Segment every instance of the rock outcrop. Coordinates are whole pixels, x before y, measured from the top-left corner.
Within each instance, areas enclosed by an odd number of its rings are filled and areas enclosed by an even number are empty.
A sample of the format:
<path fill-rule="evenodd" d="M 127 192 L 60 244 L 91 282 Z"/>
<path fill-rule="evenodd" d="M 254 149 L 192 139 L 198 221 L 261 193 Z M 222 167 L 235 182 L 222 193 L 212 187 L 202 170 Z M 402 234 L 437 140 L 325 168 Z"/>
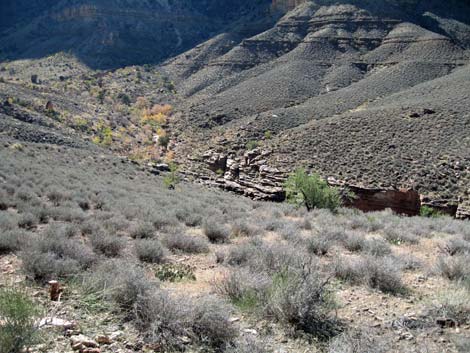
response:
<path fill-rule="evenodd" d="M 284 173 L 275 168 L 272 168 L 266 165 L 266 157 L 272 152 L 267 150 L 254 149 L 245 153 L 241 156 L 231 156 L 213 151 L 206 151 L 201 158 L 209 170 L 214 173 L 203 176 L 196 172 L 190 173 L 203 181 L 207 184 L 250 197 L 256 200 L 261 200 L 280 201 L 284 200 L 285 194 L 282 185 L 284 178 Z"/>

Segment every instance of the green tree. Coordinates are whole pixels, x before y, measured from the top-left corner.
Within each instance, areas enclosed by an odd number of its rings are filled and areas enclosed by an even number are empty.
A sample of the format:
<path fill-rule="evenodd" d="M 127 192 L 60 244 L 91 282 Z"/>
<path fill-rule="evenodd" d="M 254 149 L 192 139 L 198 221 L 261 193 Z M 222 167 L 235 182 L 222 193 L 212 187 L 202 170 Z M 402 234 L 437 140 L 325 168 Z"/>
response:
<path fill-rule="evenodd" d="M 169 174 L 165 177 L 163 181 L 165 186 L 170 189 L 175 189 L 176 185 L 180 182 L 180 178 L 178 174 L 178 167 L 176 163 L 171 162 L 169 165 L 170 170 Z"/>
<path fill-rule="evenodd" d="M 335 211 L 340 207 L 342 203 L 340 191 L 336 187 L 331 187 L 317 174 L 308 175 L 304 168 L 299 168 L 289 176 L 285 183 L 286 197 L 288 202 L 299 206 L 304 205 L 307 209 L 309 211 L 316 208 L 326 208 Z"/>

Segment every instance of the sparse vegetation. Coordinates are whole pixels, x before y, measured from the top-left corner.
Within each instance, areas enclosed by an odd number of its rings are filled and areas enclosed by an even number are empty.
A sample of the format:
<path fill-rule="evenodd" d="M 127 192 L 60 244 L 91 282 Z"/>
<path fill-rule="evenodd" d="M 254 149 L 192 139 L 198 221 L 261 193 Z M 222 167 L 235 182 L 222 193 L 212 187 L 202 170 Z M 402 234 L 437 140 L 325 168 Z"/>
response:
<path fill-rule="evenodd" d="M 36 280 L 33 286 L 27 281 L 28 292 L 47 291 L 46 282 L 58 278 L 65 289 L 61 299 L 65 319 L 69 316 L 71 306 L 85 328 L 109 328 L 121 321 L 145 347 L 164 347 L 168 350 L 199 350 L 211 352 L 270 352 L 274 333 L 289 341 L 280 347 L 300 345 L 305 348 L 329 347 L 332 352 L 343 352 L 349 346 L 362 348 L 376 345 L 376 351 L 396 346 L 395 332 L 381 325 L 380 334 L 355 332 L 346 302 L 362 303 L 364 293 L 373 298 L 379 295 L 381 303 L 405 303 L 416 311 L 425 332 L 436 325 L 437 319 L 446 316 L 460 324 L 459 329 L 466 332 L 463 319 L 466 315 L 463 292 L 468 291 L 468 224 L 448 218 L 401 217 L 387 211 L 366 214 L 338 207 L 336 211 L 316 208 L 308 212 L 290 205 L 256 202 L 181 182 L 175 191 L 166 190 L 162 177 L 149 175 L 129 162 L 102 155 L 97 157 L 79 149 L 65 158 L 61 152 L 27 144 L 25 150 L 34 152 L 19 159 L 16 152 L 10 149 L 0 151 L 5 162 L 0 165 L 1 198 L 8 207 L 0 212 L 0 266 L 8 278 L 16 278 L 11 266 L 21 266 L 28 279 Z M 446 291 L 454 300 L 426 301 L 432 293 L 427 290 L 430 279 L 437 289 L 442 282 L 455 287 L 455 292 Z M 416 299 L 419 294 L 427 306 L 429 320 L 422 319 Z M 385 305 L 378 307 L 371 301 L 370 308 L 380 317 L 387 310 Z M 335 292 L 340 289 L 342 310 L 337 311 Z M 430 246 L 441 255 L 436 261 L 428 256 Z M 375 323 L 367 314 L 359 317 L 366 326 Z M 242 331 L 256 322 L 256 336 Z M 97 311 L 110 322 L 95 320 Z M 208 298 L 212 283 L 215 288 L 215 297 Z M 121 339 L 113 344 L 122 348 Z M 413 325 L 404 320 L 401 325 Z"/>

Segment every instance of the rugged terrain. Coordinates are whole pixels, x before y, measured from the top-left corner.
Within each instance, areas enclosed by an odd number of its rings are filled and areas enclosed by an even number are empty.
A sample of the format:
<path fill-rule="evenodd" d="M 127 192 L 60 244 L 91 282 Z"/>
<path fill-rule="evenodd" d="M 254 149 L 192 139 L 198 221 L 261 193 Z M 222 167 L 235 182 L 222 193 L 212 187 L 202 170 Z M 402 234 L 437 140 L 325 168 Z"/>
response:
<path fill-rule="evenodd" d="M 456 212 L 458 203 L 463 208 L 468 199 L 469 133 L 469 75 L 468 36 L 470 12 L 467 5 L 454 3 L 445 9 L 436 2 L 425 2 L 406 8 L 391 2 L 346 1 L 341 2 L 307 1 L 283 17 L 270 29 L 258 35 L 237 42 L 222 35 L 165 64 L 164 69 L 175 79 L 177 89 L 189 107 L 182 120 L 182 128 L 197 125 L 204 134 L 192 144 L 201 150 L 213 149 L 235 159 L 243 154 L 248 142 L 271 152 L 264 163 L 285 173 L 295 166 L 307 166 L 327 177 L 352 185 L 378 189 L 399 188 L 413 189 L 437 205 L 447 205 Z M 223 44 L 224 52 L 207 60 L 207 53 Z"/>
<path fill-rule="evenodd" d="M 470 223 L 459 219 L 470 217 L 470 6 L 467 1 L 371 0 L 276 0 L 272 1 L 102 0 L 1 1 L 0 5 L 0 353 L 5 353 L 11 304 L 4 299 L 9 292 L 31 298 L 35 311 L 32 329 L 36 336 L 28 352 L 196 352 L 233 353 L 468 352 L 470 348 Z M 349 202 L 358 209 L 341 208 L 335 213 L 318 209 L 311 212 L 284 203 L 259 200 L 284 201 L 283 181 L 298 165 L 317 172 L 331 184 L 351 189 L 357 197 Z M 421 206 L 430 205 L 450 215 L 439 214 Z M 415 216 L 424 209 L 436 218 Z M 59 282 L 60 292 L 54 291 L 54 280 Z M 245 196 L 222 192 L 220 187 Z"/>
<path fill-rule="evenodd" d="M 0 290 L 14 287 L 31 297 L 39 308 L 37 341 L 30 347 L 31 352 L 324 352 L 334 353 L 349 352 L 352 346 L 359 352 L 468 352 L 470 337 L 469 279 L 470 229 L 469 221 L 458 221 L 446 216 L 438 218 L 400 217 L 388 211 L 371 213 L 342 209 L 336 215 L 320 209 L 310 213 L 284 204 L 260 202 L 183 182 L 170 191 L 163 185 L 163 179 L 138 164 L 111 154 L 108 149 L 83 140 L 79 134 L 56 127 L 54 118 L 35 116 L 26 119 L 19 110 L 13 116 L 1 111 L 0 159 Z M 62 291 L 56 300 L 50 299 L 48 280 L 58 280 Z"/>
<path fill-rule="evenodd" d="M 364 210 L 391 207 L 401 212 L 416 213 L 421 202 L 462 218 L 469 217 L 469 82 L 470 8 L 467 2 L 415 1 L 322 0 L 318 1 L 199 2 L 131 1 L 124 2 L 88 1 L 30 2 L 5 2 L 3 14 L 16 22 L 4 21 L 0 36 L 3 60 L 0 70 L 2 99 L 11 99 L 15 109 L 44 114 L 47 101 L 52 103 L 57 126 L 70 128 L 120 153 L 142 161 L 176 160 L 189 177 L 260 199 L 282 200 L 282 179 L 296 167 L 303 166 L 317 172 L 334 184 L 344 185 L 357 190 Z M 169 144 L 162 149 L 156 145 L 157 135 L 169 136 Z M 397 201 L 410 199 L 405 207 L 393 207 Z M 163 108 L 166 117 L 158 116 Z M 367 201 L 372 195 L 374 205 Z"/>

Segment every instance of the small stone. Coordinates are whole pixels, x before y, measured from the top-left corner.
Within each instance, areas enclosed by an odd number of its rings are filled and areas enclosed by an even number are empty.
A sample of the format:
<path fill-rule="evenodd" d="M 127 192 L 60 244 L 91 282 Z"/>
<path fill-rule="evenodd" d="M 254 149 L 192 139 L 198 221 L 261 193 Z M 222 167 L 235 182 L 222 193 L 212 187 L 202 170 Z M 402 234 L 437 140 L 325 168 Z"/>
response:
<path fill-rule="evenodd" d="M 243 332 L 255 335 L 259 334 L 258 333 L 256 330 L 252 329 L 244 329 Z"/>
<path fill-rule="evenodd" d="M 95 340 L 98 344 L 103 345 L 103 344 L 106 345 L 111 344 L 112 341 L 109 336 L 103 335 L 99 335 L 97 336 L 96 336 Z"/>
<path fill-rule="evenodd" d="M 96 348 L 98 347 L 98 343 L 96 341 L 92 340 L 87 337 L 83 335 L 80 335 L 76 336 L 72 336 L 70 340 L 72 345 L 73 350 L 81 349 L 78 347 L 91 348 Z"/>
<path fill-rule="evenodd" d="M 101 353 L 101 350 L 98 348 L 87 348 L 83 350 L 79 353 Z"/>

